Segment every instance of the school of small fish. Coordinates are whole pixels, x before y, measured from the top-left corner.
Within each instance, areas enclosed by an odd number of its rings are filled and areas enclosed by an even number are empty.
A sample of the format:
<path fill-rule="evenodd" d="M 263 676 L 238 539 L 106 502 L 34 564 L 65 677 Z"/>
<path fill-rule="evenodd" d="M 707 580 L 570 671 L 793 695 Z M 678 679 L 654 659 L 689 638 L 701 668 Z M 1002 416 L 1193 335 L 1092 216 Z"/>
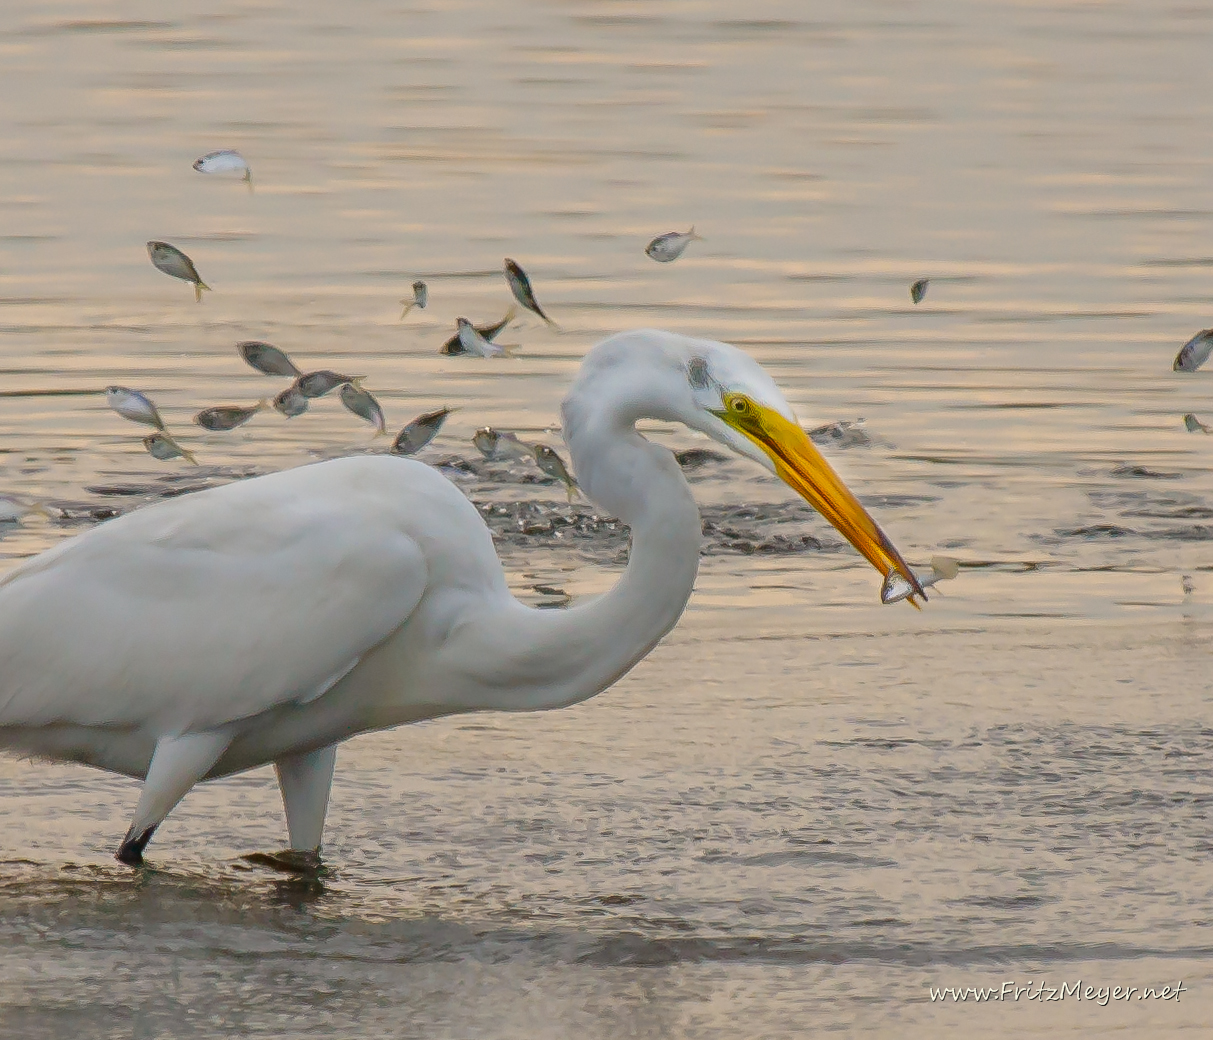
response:
<path fill-rule="evenodd" d="M 377 436 L 386 433 L 388 420 L 379 399 L 363 385 L 364 377 L 323 368 L 305 371 L 278 346 L 258 340 L 244 340 L 235 345 L 244 363 L 264 376 L 287 379 L 290 383 L 251 405 L 224 404 L 205 407 L 193 414 L 193 424 L 212 433 L 227 433 L 244 426 L 263 411 L 293 420 L 307 413 L 314 403 L 335 391 L 343 409 L 374 427 Z M 438 348 L 442 356 L 476 359 L 509 358 L 515 346 L 498 343 L 496 338 L 516 320 L 520 306 L 554 329 L 560 328 L 540 304 L 531 277 L 516 260 L 506 257 L 502 268 L 507 288 L 515 302 L 499 321 L 479 325 L 462 316 L 455 318 L 455 330 Z M 482 425 L 471 435 L 471 442 L 486 460 L 497 462 L 527 462 L 565 488 L 571 503 L 580 489 L 562 456 L 550 445 L 523 439 L 513 432 Z M 145 451 L 156 460 L 198 463 L 195 454 L 171 433 L 153 399 L 143 390 L 115 385 L 105 388 L 106 405 L 122 418 L 153 429 L 141 439 Z M 433 443 L 456 408 L 445 406 L 417 415 L 400 430 L 387 450 L 394 455 L 415 456 Z M 192 285 L 197 303 L 211 287 L 204 281 L 193 258 L 168 241 L 152 240 L 145 245 L 152 265 L 164 274 Z M 206 175 L 235 175 L 253 190 L 251 164 L 236 150 L 224 149 L 206 153 L 193 162 L 193 170 Z M 693 225 L 686 231 L 671 231 L 656 235 L 643 247 L 645 256 L 666 265 L 683 257 L 690 243 L 704 241 Z M 1185 342 L 1174 358 L 1172 371 L 1191 374 L 1199 372 L 1213 354 L 1213 330 L 1202 329 Z M 807 431 L 816 442 L 844 446 L 872 444 L 860 421 L 830 423 Z M 961 566 L 958 560 L 936 555 L 927 568 L 914 568 L 913 575 L 923 589 L 957 578 Z M 902 576 L 892 571 L 881 585 L 881 601 L 894 604 L 918 591 Z M 430 303 L 430 286 L 419 278 L 411 283 L 411 295 L 401 299 L 401 321 L 414 310 L 425 311 Z M 14 522 L 31 513 L 46 512 L 41 506 L 0 497 L 0 522 Z M 1188 433 L 1213 434 L 1213 427 L 1190 412 L 1181 415 Z M 925 299 L 931 280 L 921 277 L 909 285 L 910 298 L 916 306 Z M 680 463 L 692 467 L 704 449 L 689 449 Z M 1190 596 L 1194 587 L 1190 576 L 1183 575 L 1183 592 Z"/>

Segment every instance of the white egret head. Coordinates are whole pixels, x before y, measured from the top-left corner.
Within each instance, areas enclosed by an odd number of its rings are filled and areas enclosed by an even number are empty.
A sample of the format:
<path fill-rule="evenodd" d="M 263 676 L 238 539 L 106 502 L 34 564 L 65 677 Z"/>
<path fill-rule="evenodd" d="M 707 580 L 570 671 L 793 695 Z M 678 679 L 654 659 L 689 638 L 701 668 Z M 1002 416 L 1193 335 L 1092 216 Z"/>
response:
<path fill-rule="evenodd" d="M 613 336 L 590 351 L 563 407 L 566 439 L 576 458 L 578 442 L 592 440 L 594 428 L 603 421 L 612 426 L 631 425 L 643 418 L 680 422 L 703 433 L 779 476 L 814 507 L 888 580 L 891 573 L 899 575 L 911 586 L 911 601 L 924 596 L 921 585 L 896 548 L 831 467 L 797 421 L 795 413 L 772 378 L 748 355 L 731 345 L 654 330 L 641 330 Z M 593 496 L 592 473 L 582 483 Z"/>

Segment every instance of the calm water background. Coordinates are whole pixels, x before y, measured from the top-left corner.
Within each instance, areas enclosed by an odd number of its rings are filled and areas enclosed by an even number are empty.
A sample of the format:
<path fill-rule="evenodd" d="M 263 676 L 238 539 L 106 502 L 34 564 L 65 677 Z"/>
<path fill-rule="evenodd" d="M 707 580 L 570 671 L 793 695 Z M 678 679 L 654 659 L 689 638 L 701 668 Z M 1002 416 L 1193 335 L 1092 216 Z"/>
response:
<path fill-rule="evenodd" d="M 1213 575 L 1213 441 L 1184 431 L 1185 411 L 1213 422 L 1213 372 L 1171 373 L 1174 352 L 1213 315 L 1213 10 L 1200 5 L 933 2 L 238 4 L 8 2 L 0 16 L 0 491 L 50 503 L 62 517 L 0 527 L 0 568 L 40 551 L 103 516 L 170 492 L 381 446 L 331 398 L 290 423 L 270 412 L 230 435 L 204 434 L 189 418 L 210 403 L 250 403 L 282 387 L 241 364 L 235 341 L 268 338 L 306 365 L 364 373 L 395 428 L 440 403 L 461 406 L 429 453 L 494 519 L 512 586 L 528 601 L 601 592 L 618 576 L 621 539 L 524 468 L 465 468 L 472 429 L 487 422 L 535 436 L 557 422 L 559 401 L 585 349 L 611 332 L 647 324 L 738 343 L 771 369 L 809 424 L 863 418 L 868 443 L 826 450 L 911 560 L 949 552 L 967 566 L 925 612 L 879 607 L 872 572 L 779 484 L 743 462 L 711 460 L 690 474 L 712 526 L 696 598 L 676 633 L 612 692 L 546 717 L 459 717 L 356 740 L 342 749 L 326 839 L 334 876 L 311 887 L 248 866 L 240 855 L 284 843 L 280 804 L 268 769 L 196 789 L 171 817 L 139 877 L 112 862 L 137 785 L 85 769 L 0 759 L 0 1027 L 3 1036 L 632 1037 L 1200 1034 L 1213 1016 L 1213 724 L 1209 723 Z M 504 336 L 522 345 L 517 359 L 488 362 L 439 356 L 456 315 L 495 320 L 510 302 L 499 264 L 507 254 L 524 264 L 561 333 L 526 319 Z M 927 988 L 1031 980 L 1141 986 L 1184 980 L 1180 1002 L 932 1005 Z M 154 462 L 96 391 L 113 382 L 145 389 L 204 464 L 199 469 Z M 202 303 L 147 263 L 145 240 L 180 245 L 215 289 Z M 256 190 L 189 169 L 196 156 L 234 146 L 251 160 Z M 655 265 L 641 251 L 653 234 L 694 224 L 705 237 L 674 264 Z M 429 282 L 431 305 L 400 323 L 397 301 L 416 277 Z M 653 430 L 676 449 L 703 444 L 682 431 Z M 907 285 L 932 279 L 917 308 Z"/>

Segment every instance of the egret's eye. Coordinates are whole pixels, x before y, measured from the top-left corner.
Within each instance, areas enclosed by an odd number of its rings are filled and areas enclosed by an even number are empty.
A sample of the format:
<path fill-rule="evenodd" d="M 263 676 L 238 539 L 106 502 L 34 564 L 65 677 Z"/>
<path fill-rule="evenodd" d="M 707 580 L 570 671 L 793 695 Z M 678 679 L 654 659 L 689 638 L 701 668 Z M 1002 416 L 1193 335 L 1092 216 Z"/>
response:
<path fill-rule="evenodd" d="M 740 415 L 749 411 L 749 405 L 747 400 L 742 397 L 735 397 L 730 401 L 729 406 L 733 412 Z"/>

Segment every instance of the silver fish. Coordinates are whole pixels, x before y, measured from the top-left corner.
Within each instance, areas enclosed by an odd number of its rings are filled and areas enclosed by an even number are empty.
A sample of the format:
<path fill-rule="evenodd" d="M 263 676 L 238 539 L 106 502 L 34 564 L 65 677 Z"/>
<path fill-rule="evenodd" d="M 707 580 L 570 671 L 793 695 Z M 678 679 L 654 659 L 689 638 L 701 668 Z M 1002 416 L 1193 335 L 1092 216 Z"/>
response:
<path fill-rule="evenodd" d="M 359 385 L 364 377 L 351 377 L 328 370 L 320 370 L 300 376 L 295 383 L 299 391 L 309 398 L 317 398 L 325 395 L 341 385 L 349 383 Z"/>
<path fill-rule="evenodd" d="M 121 416 L 131 421 L 155 427 L 164 431 L 164 423 L 154 403 L 143 393 L 129 388 L 118 386 L 108 386 L 105 391 L 107 405 Z"/>
<path fill-rule="evenodd" d="M 516 307 L 511 306 L 504 317 L 498 323 L 482 326 L 473 326 L 475 330 L 482 338 L 491 343 L 499 333 L 513 321 L 517 312 Z M 440 353 L 454 356 L 467 353 L 462 344 L 458 330 L 455 335 L 449 338 L 442 346 Z"/>
<path fill-rule="evenodd" d="M 197 303 L 201 302 L 203 289 L 210 290 L 211 288 L 203 282 L 192 261 L 185 253 L 168 243 L 157 241 L 150 241 L 146 244 L 150 260 L 157 269 L 173 277 L 193 283 Z"/>
<path fill-rule="evenodd" d="M 382 434 L 386 432 L 384 414 L 377 400 L 367 391 L 360 386 L 347 382 L 340 387 L 340 399 L 342 404 L 352 413 L 377 427 L 377 433 Z"/>
<path fill-rule="evenodd" d="M 257 413 L 270 407 L 269 399 L 263 399 L 252 407 L 230 406 L 215 406 L 202 410 L 194 416 L 194 422 L 205 429 L 215 432 L 229 431 L 247 422 Z"/>
<path fill-rule="evenodd" d="M 288 419 L 297 416 L 308 410 L 309 405 L 309 398 L 301 392 L 296 384 L 293 383 L 273 398 L 272 406 Z"/>
<path fill-rule="evenodd" d="M 1206 329 L 1201 331 L 1191 338 L 1180 350 L 1173 364 L 1173 371 L 1195 372 L 1207 361 L 1213 352 L 1213 329 Z"/>
<path fill-rule="evenodd" d="M 557 329 L 559 327 L 543 312 L 536 299 L 528 277 L 524 270 L 513 259 L 505 258 L 504 263 L 505 275 L 515 299 L 524 307 L 535 313 L 549 325 Z"/>
<path fill-rule="evenodd" d="M 193 163 L 193 170 L 207 174 L 236 172 L 241 174 L 244 181 L 248 184 L 250 193 L 253 189 L 251 177 L 251 169 L 245 159 L 237 152 L 233 150 L 219 150 L 202 156 Z"/>
<path fill-rule="evenodd" d="M 1203 423 L 1193 413 L 1188 413 L 1182 416 L 1186 428 L 1189 433 L 1202 432 L 1206 434 L 1213 434 L 1213 428 Z"/>
<path fill-rule="evenodd" d="M 671 232 L 660 235 L 653 239 L 645 249 L 645 254 L 655 261 L 663 263 L 671 262 L 679 258 L 689 243 L 696 240 L 702 241 L 702 236 L 697 235 L 693 225 L 687 233 Z"/>
<path fill-rule="evenodd" d="M 401 321 L 406 316 L 413 307 L 417 307 L 421 309 L 425 309 L 428 302 L 428 287 L 424 281 L 419 280 L 412 283 L 413 295 L 413 299 L 402 299 L 400 302 L 405 305 L 401 317 Z"/>
<path fill-rule="evenodd" d="M 533 452 L 528 446 L 522 443 L 513 432 L 501 431 L 487 426 L 476 430 L 472 438 L 473 443 L 486 459 L 491 460 L 510 457 L 519 458 L 533 458 Z"/>
<path fill-rule="evenodd" d="M 397 436 L 391 448 L 392 453 L 403 455 L 413 455 L 430 443 L 436 437 L 447 417 L 454 409 L 445 406 L 437 410 L 420 415 L 404 427 Z"/>
<path fill-rule="evenodd" d="M 910 287 L 910 293 L 912 301 L 916 306 L 925 297 L 929 283 L 929 279 L 919 279 L 912 283 Z"/>
<path fill-rule="evenodd" d="M 914 575 L 922 590 L 941 581 L 954 579 L 959 572 L 959 562 L 952 558 L 943 556 L 936 556 L 931 558 L 929 570 L 914 570 Z M 882 585 L 881 594 L 882 603 L 887 604 L 898 602 L 918 592 L 907 580 L 895 571 L 891 571 Z"/>
<path fill-rule="evenodd" d="M 540 469 L 545 473 L 564 483 L 567 489 L 569 501 L 573 502 L 578 486 L 576 480 L 572 477 L 563 461 L 557 452 L 549 446 L 537 442 L 531 448 L 535 460 Z"/>
<path fill-rule="evenodd" d="M 164 461 L 179 457 L 184 458 L 191 463 L 197 464 L 197 460 L 193 454 L 183 447 L 167 433 L 161 432 L 156 432 L 143 437 L 142 442 L 145 448 L 154 458 Z"/>
<path fill-rule="evenodd" d="M 484 338 L 476 329 L 469 320 L 464 317 L 456 318 L 459 339 L 463 353 L 484 358 L 499 356 L 505 353 L 504 348 Z"/>
<path fill-rule="evenodd" d="M 268 375 L 290 377 L 294 378 L 301 375 L 300 371 L 284 352 L 271 344 L 259 341 L 244 341 L 237 344 L 237 349 L 244 361 L 256 370 Z"/>

